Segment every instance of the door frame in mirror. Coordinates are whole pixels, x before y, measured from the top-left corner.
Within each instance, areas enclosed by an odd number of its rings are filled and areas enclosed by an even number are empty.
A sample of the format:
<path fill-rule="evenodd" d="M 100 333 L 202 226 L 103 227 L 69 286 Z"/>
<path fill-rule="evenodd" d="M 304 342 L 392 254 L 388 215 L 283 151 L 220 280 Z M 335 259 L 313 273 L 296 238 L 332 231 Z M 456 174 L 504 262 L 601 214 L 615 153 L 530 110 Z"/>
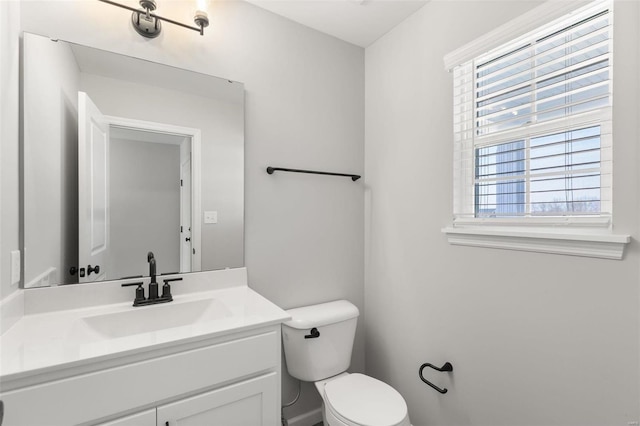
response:
<path fill-rule="evenodd" d="M 200 217 L 201 207 L 201 130 L 196 128 L 192 128 L 167 124 L 113 116 L 105 115 L 105 119 L 109 126 L 135 130 L 169 134 L 191 138 L 191 243 L 193 251 L 191 269 L 193 271 L 200 271 L 201 267 L 201 221 Z"/>

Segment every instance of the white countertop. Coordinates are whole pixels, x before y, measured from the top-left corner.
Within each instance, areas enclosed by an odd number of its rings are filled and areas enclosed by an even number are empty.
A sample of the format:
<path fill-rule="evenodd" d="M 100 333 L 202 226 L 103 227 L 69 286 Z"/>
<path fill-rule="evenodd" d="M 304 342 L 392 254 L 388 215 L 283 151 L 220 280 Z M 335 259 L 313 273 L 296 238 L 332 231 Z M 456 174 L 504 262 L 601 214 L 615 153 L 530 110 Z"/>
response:
<path fill-rule="evenodd" d="M 166 304 L 138 307 L 132 307 L 132 301 L 90 307 L 26 314 L 0 338 L 0 388 L 5 383 L 68 368 L 76 367 L 102 361 L 225 335 L 280 323 L 289 319 L 287 313 L 245 285 L 174 295 L 174 301 Z M 117 324 L 123 331 L 115 330 L 116 337 L 108 336 L 86 326 L 86 318 L 123 313 L 128 320 L 139 313 L 144 312 L 160 323 L 167 322 L 167 328 L 149 331 L 132 324 L 130 330 L 127 323 Z M 204 302 L 214 307 L 215 315 L 204 315 L 201 319 L 185 325 L 173 326 L 171 319 L 163 318 L 166 308 L 177 309 L 203 305 Z"/>

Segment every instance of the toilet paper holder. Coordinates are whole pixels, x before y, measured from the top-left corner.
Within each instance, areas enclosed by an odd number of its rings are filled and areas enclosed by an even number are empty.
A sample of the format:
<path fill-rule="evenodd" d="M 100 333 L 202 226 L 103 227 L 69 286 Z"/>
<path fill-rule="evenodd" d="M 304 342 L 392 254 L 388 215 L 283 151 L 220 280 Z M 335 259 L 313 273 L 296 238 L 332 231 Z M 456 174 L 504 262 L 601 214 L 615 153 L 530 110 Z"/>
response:
<path fill-rule="evenodd" d="M 444 372 L 452 372 L 453 368 L 452 364 L 448 362 L 444 362 L 446 363 L 441 367 L 437 367 L 433 364 L 427 363 L 422 364 L 419 370 L 419 376 L 422 381 L 440 393 L 444 394 L 448 392 L 448 389 L 444 388 L 440 388 L 432 383 L 425 379 L 423 375 L 423 371 L 425 367 L 430 367 L 437 371 Z"/>

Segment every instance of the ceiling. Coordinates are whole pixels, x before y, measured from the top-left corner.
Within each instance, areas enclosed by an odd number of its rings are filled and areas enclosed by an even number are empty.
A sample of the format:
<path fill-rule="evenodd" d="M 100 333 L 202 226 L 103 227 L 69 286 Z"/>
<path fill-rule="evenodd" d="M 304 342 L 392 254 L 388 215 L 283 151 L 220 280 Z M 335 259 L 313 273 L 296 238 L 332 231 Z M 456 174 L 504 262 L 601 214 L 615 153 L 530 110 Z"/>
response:
<path fill-rule="evenodd" d="M 361 47 L 367 47 L 425 4 L 428 0 L 246 0 L 250 3 L 304 25 Z"/>

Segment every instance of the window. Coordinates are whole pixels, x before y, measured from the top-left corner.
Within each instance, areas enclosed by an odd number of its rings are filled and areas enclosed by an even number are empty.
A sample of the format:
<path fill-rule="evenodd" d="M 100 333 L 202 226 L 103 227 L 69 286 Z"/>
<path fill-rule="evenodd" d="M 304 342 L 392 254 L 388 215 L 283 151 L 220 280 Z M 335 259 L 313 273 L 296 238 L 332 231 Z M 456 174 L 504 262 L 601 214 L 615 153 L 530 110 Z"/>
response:
<path fill-rule="evenodd" d="M 586 128 L 569 130 L 559 133 L 475 148 L 475 162 L 474 191 L 475 217 L 519 217 L 524 216 L 597 215 L 601 213 L 601 177 L 600 166 L 601 134 L 600 125 Z M 527 150 L 530 156 L 527 161 Z"/>
<path fill-rule="evenodd" d="M 442 229 L 452 244 L 620 259 L 631 236 L 612 234 L 612 28 L 613 14 L 611 1 L 599 0 L 580 8 L 573 2 L 548 2 L 465 46 L 445 56 L 445 66 L 453 72 L 454 198 L 453 225 Z"/>
<path fill-rule="evenodd" d="M 608 3 L 598 2 L 555 21 L 486 53 L 454 67 L 454 221 L 512 223 L 537 222 L 552 223 L 554 218 L 565 223 L 568 217 L 576 223 L 597 218 L 602 223 L 609 224 L 611 213 L 611 114 L 612 12 Z"/>

